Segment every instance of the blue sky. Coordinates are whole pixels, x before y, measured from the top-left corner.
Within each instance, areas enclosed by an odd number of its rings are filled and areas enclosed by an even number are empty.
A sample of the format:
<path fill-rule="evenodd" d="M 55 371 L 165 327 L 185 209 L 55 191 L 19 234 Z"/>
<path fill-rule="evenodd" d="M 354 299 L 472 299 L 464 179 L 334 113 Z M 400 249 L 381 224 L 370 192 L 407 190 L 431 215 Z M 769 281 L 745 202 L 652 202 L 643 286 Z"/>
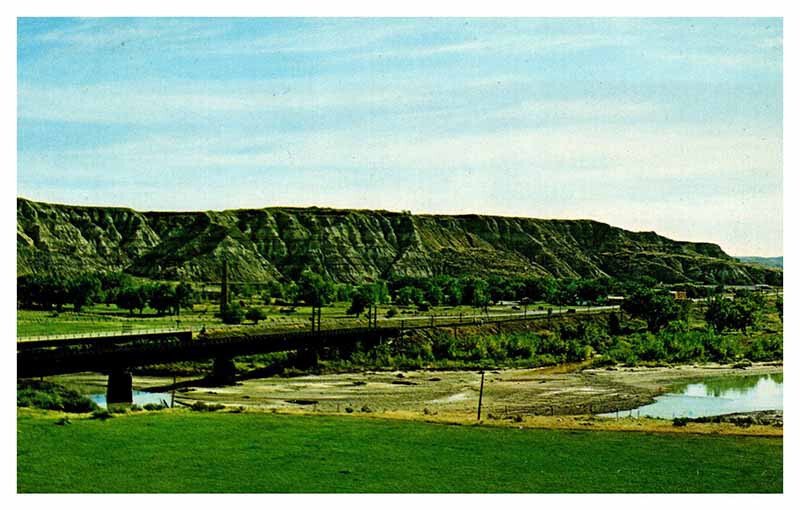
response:
<path fill-rule="evenodd" d="M 780 19 L 535 19 L 190 19 L 71 19 L 21 18 L 18 23 L 18 194 L 31 199 L 76 204 L 129 206 L 142 210 L 197 210 L 285 205 L 410 210 L 416 213 L 480 213 L 552 218 L 590 218 L 635 230 L 652 230 L 677 239 L 716 242 L 733 255 L 782 255 L 782 23 Z"/>

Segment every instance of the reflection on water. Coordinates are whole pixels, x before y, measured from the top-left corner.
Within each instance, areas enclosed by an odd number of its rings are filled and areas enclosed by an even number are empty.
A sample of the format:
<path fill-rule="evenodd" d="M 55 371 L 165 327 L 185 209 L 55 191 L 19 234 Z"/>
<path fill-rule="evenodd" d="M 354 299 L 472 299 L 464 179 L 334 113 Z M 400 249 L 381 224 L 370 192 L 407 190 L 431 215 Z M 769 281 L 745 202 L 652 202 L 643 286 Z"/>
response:
<path fill-rule="evenodd" d="M 171 396 L 169 393 L 155 393 L 133 390 L 133 404 L 136 404 L 140 406 L 151 403 L 156 404 L 164 404 L 169 405 Z M 107 407 L 106 394 L 93 394 L 87 396 L 100 407 Z"/>
<path fill-rule="evenodd" d="M 712 416 L 740 412 L 783 409 L 783 373 L 757 376 L 737 376 L 706 379 L 700 382 L 682 384 L 674 387 L 671 392 L 657 397 L 655 402 L 619 415 L 648 416 L 662 418 Z M 613 416 L 617 413 L 609 413 L 605 416 Z"/>

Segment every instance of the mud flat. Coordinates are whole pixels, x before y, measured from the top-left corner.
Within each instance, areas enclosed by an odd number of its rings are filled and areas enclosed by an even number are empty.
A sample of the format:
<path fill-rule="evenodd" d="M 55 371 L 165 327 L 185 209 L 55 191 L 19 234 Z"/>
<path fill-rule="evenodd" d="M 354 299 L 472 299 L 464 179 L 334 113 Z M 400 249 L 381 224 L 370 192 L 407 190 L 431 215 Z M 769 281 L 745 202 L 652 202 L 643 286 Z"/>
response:
<path fill-rule="evenodd" d="M 232 386 L 205 387 L 187 378 L 179 378 L 174 400 L 180 405 L 200 401 L 256 409 L 289 411 L 403 413 L 408 412 L 424 416 L 474 416 L 477 408 L 481 377 L 478 371 L 397 371 L 278 377 L 244 380 Z M 672 384 L 717 376 L 756 375 L 782 373 L 782 363 L 759 363 L 743 369 L 727 365 L 711 364 L 648 368 L 615 367 L 586 369 L 580 364 L 536 369 L 517 369 L 486 371 L 485 375 L 482 414 L 500 419 L 515 417 L 586 415 L 628 410 L 653 402 L 655 396 L 667 392 Z M 105 377 L 101 374 L 77 374 L 51 378 L 56 381 L 79 389 L 85 393 L 101 393 L 105 391 Z M 170 377 L 134 376 L 134 386 L 138 391 L 158 388 L 161 392 L 174 381 Z"/>

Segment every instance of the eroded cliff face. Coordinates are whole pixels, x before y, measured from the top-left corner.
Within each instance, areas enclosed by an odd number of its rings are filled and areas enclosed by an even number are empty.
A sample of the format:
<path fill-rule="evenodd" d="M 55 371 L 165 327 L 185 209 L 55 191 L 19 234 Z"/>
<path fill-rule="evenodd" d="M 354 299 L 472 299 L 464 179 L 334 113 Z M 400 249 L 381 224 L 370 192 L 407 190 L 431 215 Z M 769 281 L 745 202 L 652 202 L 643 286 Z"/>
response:
<path fill-rule="evenodd" d="M 129 209 L 59 205 L 17 199 L 17 273 L 104 271 L 123 270 L 131 274 L 160 279 L 204 281 L 219 281 L 223 258 L 228 260 L 232 279 L 243 281 L 292 280 L 308 267 L 338 282 L 355 283 L 398 275 L 418 276 L 478 274 L 535 275 L 562 277 L 648 275 L 665 282 L 775 283 L 782 279 L 782 272 L 740 263 L 712 244 L 673 241 L 651 232 L 630 232 L 591 220 L 548 220 L 470 215 L 462 216 L 414 215 L 382 211 L 338 210 L 311 208 L 274 208 L 183 213 L 139 212 Z"/>

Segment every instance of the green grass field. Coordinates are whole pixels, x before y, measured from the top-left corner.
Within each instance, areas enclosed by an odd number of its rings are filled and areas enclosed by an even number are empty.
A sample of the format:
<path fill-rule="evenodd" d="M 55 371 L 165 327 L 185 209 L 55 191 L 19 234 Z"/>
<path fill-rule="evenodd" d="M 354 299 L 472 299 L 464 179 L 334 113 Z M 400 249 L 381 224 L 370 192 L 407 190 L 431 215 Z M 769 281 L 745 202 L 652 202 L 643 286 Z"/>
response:
<path fill-rule="evenodd" d="M 122 415 L 106 421 L 74 419 L 71 425 L 56 426 L 57 415 L 23 411 L 18 416 L 18 492 L 480 492 L 782 492 L 782 439 L 609 432 L 585 432 L 458 426 L 350 417 L 298 416 L 246 413 L 194 413 L 187 411 Z"/>

